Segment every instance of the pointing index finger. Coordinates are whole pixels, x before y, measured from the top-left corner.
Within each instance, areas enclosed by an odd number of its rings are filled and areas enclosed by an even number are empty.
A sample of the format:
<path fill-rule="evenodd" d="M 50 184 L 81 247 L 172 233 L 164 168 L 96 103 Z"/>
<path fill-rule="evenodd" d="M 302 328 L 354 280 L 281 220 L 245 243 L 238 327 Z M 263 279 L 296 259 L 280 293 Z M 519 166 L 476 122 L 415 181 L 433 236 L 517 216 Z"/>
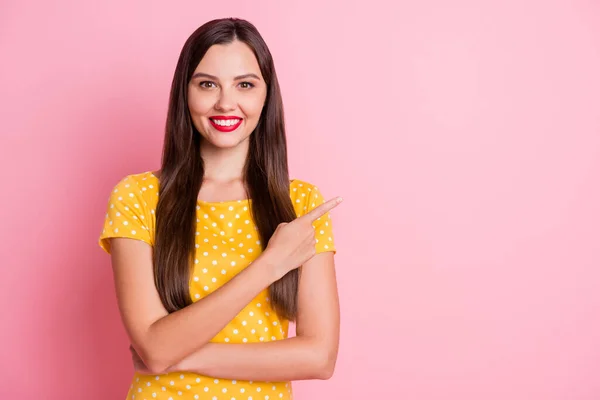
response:
<path fill-rule="evenodd" d="M 304 215 L 303 217 L 310 220 L 312 222 L 316 221 L 319 218 L 335 207 L 343 201 L 343 197 L 335 197 L 335 198 L 328 200 Z"/>

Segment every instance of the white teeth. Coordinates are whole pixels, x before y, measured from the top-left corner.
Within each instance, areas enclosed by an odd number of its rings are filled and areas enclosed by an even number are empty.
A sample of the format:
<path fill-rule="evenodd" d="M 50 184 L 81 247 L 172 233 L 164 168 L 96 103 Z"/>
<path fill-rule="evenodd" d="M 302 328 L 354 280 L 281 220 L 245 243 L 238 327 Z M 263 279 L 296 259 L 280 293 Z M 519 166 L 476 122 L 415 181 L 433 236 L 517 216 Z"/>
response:
<path fill-rule="evenodd" d="M 236 124 L 240 121 L 239 119 L 229 120 L 220 120 L 212 119 L 212 121 L 216 124 L 220 126 L 231 126 Z"/>

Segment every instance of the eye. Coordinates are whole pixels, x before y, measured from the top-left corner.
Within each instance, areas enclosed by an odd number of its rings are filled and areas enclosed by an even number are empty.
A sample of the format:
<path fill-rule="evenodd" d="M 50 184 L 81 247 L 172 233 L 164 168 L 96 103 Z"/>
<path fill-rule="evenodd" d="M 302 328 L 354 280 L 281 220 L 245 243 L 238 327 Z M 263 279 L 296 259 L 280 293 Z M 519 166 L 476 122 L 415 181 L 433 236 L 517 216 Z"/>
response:
<path fill-rule="evenodd" d="M 199 86 L 205 88 L 210 88 L 204 84 L 214 84 L 213 82 L 209 81 L 203 81 L 199 83 Z"/>
<path fill-rule="evenodd" d="M 240 85 L 244 85 L 245 84 L 249 86 L 246 87 L 242 87 L 245 89 L 249 89 L 255 87 L 255 85 L 250 82 L 244 81 L 246 82 L 241 82 Z"/>

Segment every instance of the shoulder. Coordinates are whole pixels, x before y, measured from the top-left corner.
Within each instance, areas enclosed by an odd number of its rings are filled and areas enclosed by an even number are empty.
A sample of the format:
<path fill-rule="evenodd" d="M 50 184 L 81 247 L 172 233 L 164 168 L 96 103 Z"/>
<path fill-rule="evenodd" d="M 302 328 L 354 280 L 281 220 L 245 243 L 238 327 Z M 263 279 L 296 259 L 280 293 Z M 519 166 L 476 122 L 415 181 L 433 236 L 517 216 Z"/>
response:
<path fill-rule="evenodd" d="M 300 216 L 314 208 L 323 202 L 323 196 L 319 188 L 315 183 L 296 178 L 291 180 L 290 185 L 290 196 L 297 213 Z"/>
<path fill-rule="evenodd" d="M 311 192 L 314 190 L 319 190 L 316 184 L 303 180 L 296 178 L 292 178 L 290 181 L 290 190 L 295 192 L 306 193 Z"/>
<path fill-rule="evenodd" d="M 145 171 L 147 172 L 134 173 L 127 175 L 123 176 L 118 182 L 116 186 L 128 187 L 136 188 L 140 188 L 146 187 L 146 191 L 150 185 L 153 189 L 158 181 L 158 179 L 153 175 L 152 171 Z"/>
<path fill-rule="evenodd" d="M 123 176 L 113 187 L 113 193 L 124 192 L 130 197 L 138 196 L 139 195 L 143 197 L 151 197 L 153 193 L 158 193 L 158 179 L 153 175 L 151 171 L 146 171 L 148 172 L 135 173 Z"/>
<path fill-rule="evenodd" d="M 103 229 L 99 241 L 101 247 L 110 254 L 110 238 L 123 237 L 142 240 L 152 245 L 153 241 L 154 219 L 156 200 L 157 184 L 153 181 L 151 173 L 143 172 L 124 176 L 114 185 L 109 197 Z"/>
<path fill-rule="evenodd" d="M 143 208 L 150 210 L 155 209 L 158 199 L 158 179 L 149 171 L 147 172 L 135 173 L 126 175 L 122 177 L 114 184 L 110 196 L 110 200 L 113 204 L 122 203 L 128 207 Z"/>
<path fill-rule="evenodd" d="M 307 198 L 316 194 L 320 194 L 319 188 L 313 183 L 300 179 L 295 178 L 290 180 L 290 195 L 293 201 L 300 199 L 301 200 L 303 198 Z"/>

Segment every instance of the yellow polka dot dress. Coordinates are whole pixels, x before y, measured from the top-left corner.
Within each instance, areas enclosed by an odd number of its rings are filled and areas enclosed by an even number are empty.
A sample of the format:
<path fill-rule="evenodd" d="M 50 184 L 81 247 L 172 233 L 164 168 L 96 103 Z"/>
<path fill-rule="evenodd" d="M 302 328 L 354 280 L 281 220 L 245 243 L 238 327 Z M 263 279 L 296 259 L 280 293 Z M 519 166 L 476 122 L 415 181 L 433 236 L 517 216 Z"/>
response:
<path fill-rule="evenodd" d="M 250 215 L 251 199 L 236 201 L 214 202 L 198 201 L 196 209 L 195 255 L 193 272 L 189 284 L 192 300 L 197 301 L 222 286 L 246 267 L 262 253 L 262 246 L 257 229 Z M 136 372 L 133 376 L 127 399 L 204 400 L 272 400 L 292 398 L 291 382 L 265 382 L 233 380 L 204 376 L 189 372 L 179 372 L 160 375 L 144 375 Z M 154 242 L 155 226 L 155 211 L 158 200 L 159 179 L 151 171 L 127 176 L 113 188 L 108 203 L 106 216 L 99 242 L 101 248 L 110 253 L 110 238 L 123 237 L 141 240 L 152 246 Z M 210 341 L 220 343 L 249 343 L 281 340 L 287 337 L 289 321 L 279 318 L 271 307 L 267 288 L 260 293 L 221 331 Z M 318 188 L 310 183 L 295 179 L 290 184 L 290 195 L 298 217 L 325 202 Z M 329 251 L 336 252 L 330 216 L 328 212 L 313 224 L 315 228 L 317 253 Z"/>

